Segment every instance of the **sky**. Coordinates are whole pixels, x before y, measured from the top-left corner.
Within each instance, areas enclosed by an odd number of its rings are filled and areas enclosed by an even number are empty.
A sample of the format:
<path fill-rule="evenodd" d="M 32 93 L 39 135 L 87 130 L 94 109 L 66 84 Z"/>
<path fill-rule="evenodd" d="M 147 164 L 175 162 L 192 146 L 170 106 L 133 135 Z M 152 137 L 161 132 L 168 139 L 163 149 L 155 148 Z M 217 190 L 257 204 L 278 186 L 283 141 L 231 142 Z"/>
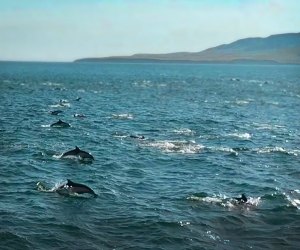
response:
<path fill-rule="evenodd" d="M 238 39 L 250 37 L 264 37 L 274 34 L 294 32 L 300 32 L 300 0 L 294 0 L 0 0 L 0 60 L 27 61 L 72 61 L 79 58 L 127 55 L 143 53 L 198 52 L 211 47 L 232 42 Z"/>

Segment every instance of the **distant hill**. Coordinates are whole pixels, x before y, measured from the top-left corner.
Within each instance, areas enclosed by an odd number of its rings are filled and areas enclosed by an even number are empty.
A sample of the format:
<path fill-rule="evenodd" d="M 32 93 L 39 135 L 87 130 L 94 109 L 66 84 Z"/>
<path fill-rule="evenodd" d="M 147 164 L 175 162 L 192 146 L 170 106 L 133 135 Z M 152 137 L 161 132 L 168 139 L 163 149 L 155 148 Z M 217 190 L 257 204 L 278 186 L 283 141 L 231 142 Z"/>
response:
<path fill-rule="evenodd" d="M 288 33 L 284 34 L 273 35 L 265 38 L 249 38 L 241 39 L 229 44 L 225 44 L 198 52 L 181 52 L 162 54 L 135 54 L 131 56 L 121 56 L 97 58 L 85 58 L 76 60 L 75 62 L 121 61 L 127 60 L 140 61 L 182 61 L 214 63 L 252 63 L 250 62 L 259 63 L 271 63 L 294 64 L 300 64 L 300 33 Z"/>

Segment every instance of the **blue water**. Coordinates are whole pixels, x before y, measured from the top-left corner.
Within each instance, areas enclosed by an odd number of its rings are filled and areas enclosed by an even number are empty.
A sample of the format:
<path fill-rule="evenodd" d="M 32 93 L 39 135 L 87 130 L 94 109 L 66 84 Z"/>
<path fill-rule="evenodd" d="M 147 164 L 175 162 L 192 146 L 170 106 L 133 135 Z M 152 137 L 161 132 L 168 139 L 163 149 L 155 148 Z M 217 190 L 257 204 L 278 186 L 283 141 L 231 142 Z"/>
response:
<path fill-rule="evenodd" d="M 1 62 L 0 70 L 0 249 L 298 249 L 300 242 L 300 66 L 171 64 L 99 63 L 12 63 Z M 77 196 L 62 196 L 54 192 L 42 192 L 37 189 L 36 182 L 42 182 L 50 189 L 64 182 L 68 179 L 90 186 L 98 195 L 97 199 Z M 76 146 L 91 153 L 95 158 L 95 162 L 87 163 L 72 159 L 62 159 L 58 156 Z M 54 128 L 49 126 L 60 119 L 71 124 L 71 128 Z M 247 204 L 238 204 L 232 197 L 239 197 L 243 192 L 248 198 Z M 58 116 L 49 114 L 54 110 L 63 110 Z M 86 117 L 73 117 L 81 113 Z"/>

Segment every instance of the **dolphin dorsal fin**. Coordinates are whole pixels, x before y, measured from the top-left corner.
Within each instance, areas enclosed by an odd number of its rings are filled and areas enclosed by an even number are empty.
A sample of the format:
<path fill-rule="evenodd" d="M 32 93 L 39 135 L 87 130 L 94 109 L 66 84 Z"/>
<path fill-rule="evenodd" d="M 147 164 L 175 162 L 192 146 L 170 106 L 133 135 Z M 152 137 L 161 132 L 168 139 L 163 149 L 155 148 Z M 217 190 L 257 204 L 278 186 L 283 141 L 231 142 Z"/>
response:
<path fill-rule="evenodd" d="M 75 149 L 76 151 L 80 151 L 79 147 L 76 146 Z"/>
<path fill-rule="evenodd" d="M 241 197 L 244 202 L 248 202 L 246 201 L 248 200 L 245 194 L 243 193 Z"/>
<path fill-rule="evenodd" d="M 67 179 L 67 185 L 69 185 L 69 186 L 73 184 L 73 182 L 71 180 Z"/>

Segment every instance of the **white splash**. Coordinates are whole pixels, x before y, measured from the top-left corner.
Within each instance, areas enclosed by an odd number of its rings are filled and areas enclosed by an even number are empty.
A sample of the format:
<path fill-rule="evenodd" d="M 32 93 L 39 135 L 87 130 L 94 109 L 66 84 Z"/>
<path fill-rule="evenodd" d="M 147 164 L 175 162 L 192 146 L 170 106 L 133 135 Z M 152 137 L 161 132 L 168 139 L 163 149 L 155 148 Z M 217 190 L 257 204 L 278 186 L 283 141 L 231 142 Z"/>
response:
<path fill-rule="evenodd" d="M 52 157 L 56 159 L 61 159 L 61 158 L 63 154 L 64 153 L 57 155 L 53 155 Z"/>
<path fill-rule="evenodd" d="M 183 222 L 185 221 L 179 221 L 178 224 L 179 222 L 180 226 L 183 226 L 190 225 L 190 222 L 189 221 Z"/>
<path fill-rule="evenodd" d="M 177 141 L 165 140 L 161 140 L 163 141 L 158 141 L 150 142 L 146 144 L 144 144 L 145 146 L 157 148 L 163 151 L 163 152 L 172 153 L 192 154 L 200 152 L 204 147 L 205 146 L 195 143 L 195 141 Z"/>
<path fill-rule="evenodd" d="M 244 207 L 247 209 L 251 208 L 252 207 L 256 207 L 259 205 L 261 198 L 262 197 L 250 197 L 246 198 L 248 199 L 246 203 L 240 203 L 234 198 L 230 198 L 225 195 L 216 195 L 203 197 L 199 197 L 195 195 L 193 195 L 187 198 L 188 200 L 197 201 L 213 204 L 218 205 L 229 208 L 237 208 Z"/>
<path fill-rule="evenodd" d="M 216 203 L 220 204 L 226 199 L 228 198 L 224 195 L 218 195 L 220 196 L 215 195 L 211 196 L 212 197 L 208 196 L 203 197 L 195 195 L 191 195 L 191 196 L 186 198 L 189 200 L 200 201 L 208 203 Z"/>
<path fill-rule="evenodd" d="M 249 104 L 249 101 L 247 100 L 236 100 L 236 102 L 235 103 L 239 105 L 244 105 Z"/>
<path fill-rule="evenodd" d="M 215 241 L 219 241 L 222 239 L 217 235 L 213 234 L 211 231 L 207 231 L 206 233 L 209 238 Z"/>
<path fill-rule="evenodd" d="M 42 83 L 42 85 L 47 86 L 62 86 L 62 84 L 61 83 L 49 82 L 46 82 Z"/>
<path fill-rule="evenodd" d="M 128 113 L 123 113 L 125 114 L 112 114 L 112 118 L 119 119 L 133 119 L 133 115 Z"/>
<path fill-rule="evenodd" d="M 289 149 L 285 149 L 282 147 L 274 146 L 276 147 L 267 147 L 259 149 L 256 149 L 257 153 L 263 154 L 266 153 L 282 153 L 295 156 L 298 156 L 300 152 L 300 150 L 294 149 L 296 150 Z"/>
<path fill-rule="evenodd" d="M 221 146 L 219 147 L 208 147 L 206 148 L 212 151 L 218 151 L 228 153 L 232 153 L 236 155 L 239 153 L 237 152 L 233 149 L 229 147 Z"/>
<path fill-rule="evenodd" d="M 300 205 L 299 192 L 300 194 L 299 190 L 294 190 L 290 192 L 290 195 L 289 195 L 285 193 L 283 193 L 284 195 L 291 205 L 295 207 L 300 210 Z"/>
<path fill-rule="evenodd" d="M 59 101 L 59 103 L 51 105 L 49 105 L 49 107 L 56 108 L 69 107 L 71 106 L 68 100 L 63 99 Z"/>
<path fill-rule="evenodd" d="M 252 136 L 250 135 L 252 134 L 246 133 L 232 133 L 228 134 L 228 136 L 237 138 L 243 140 L 250 140 Z"/>
<path fill-rule="evenodd" d="M 246 204 L 249 204 L 254 206 L 258 206 L 261 201 L 261 197 L 255 197 L 257 198 L 252 197 L 248 197 L 248 200 Z"/>
<path fill-rule="evenodd" d="M 194 135 L 195 133 L 196 132 L 188 128 L 179 128 L 181 129 L 176 129 L 172 131 L 177 134 L 188 135 Z"/>

